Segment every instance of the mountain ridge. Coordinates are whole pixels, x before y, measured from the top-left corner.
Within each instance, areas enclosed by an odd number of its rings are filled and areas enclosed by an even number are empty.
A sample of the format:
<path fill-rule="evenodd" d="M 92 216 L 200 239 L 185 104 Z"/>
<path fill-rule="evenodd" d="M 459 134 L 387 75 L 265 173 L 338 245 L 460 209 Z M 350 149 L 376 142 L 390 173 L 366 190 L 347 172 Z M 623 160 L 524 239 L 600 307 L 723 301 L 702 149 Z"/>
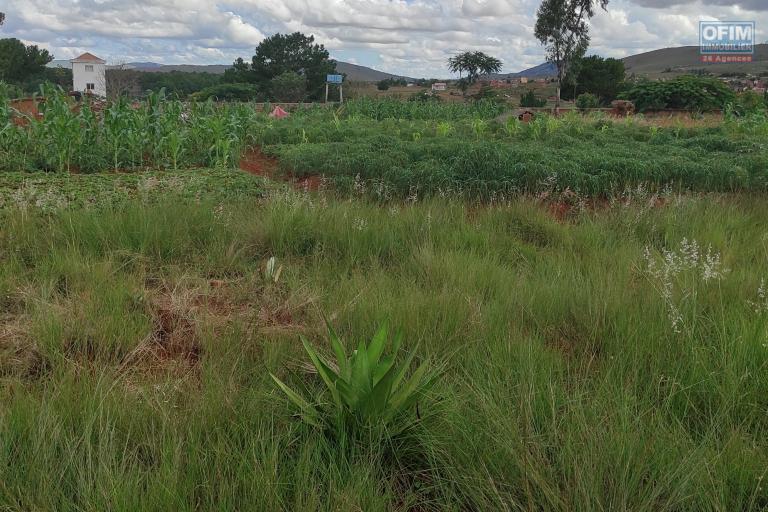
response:
<path fill-rule="evenodd" d="M 655 76 L 667 73 L 682 73 L 697 69 L 704 69 L 716 74 L 728 72 L 750 72 L 756 74 L 768 71 L 768 44 L 757 44 L 752 63 L 732 63 L 710 64 L 700 62 L 699 46 L 671 47 L 644 52 L 623 58 L 628 74 Z M 215 74 L 223 74 L 231 65 L 160 64 L 152 62 L 134 62 L 121 65 L 125 69 L 131 69 L 147 72 L 205 72 Z M 337 71 L 341 74 L 346 74 L 349 81 L 375 82 L 383 80 L 404 78 L 412 82 L 414 78 L 384 72 L 368 67 L 337 60 Z M 517 72 L 488 75 L 492 79 L 506 79 L 523 77 L 534 78 L 548 78 L 556 75 L 556 68 L 552 63 L 545 63 Z M 69 60 L 57 60 L 50 62 L 49 67 L 71 67 Z"/>

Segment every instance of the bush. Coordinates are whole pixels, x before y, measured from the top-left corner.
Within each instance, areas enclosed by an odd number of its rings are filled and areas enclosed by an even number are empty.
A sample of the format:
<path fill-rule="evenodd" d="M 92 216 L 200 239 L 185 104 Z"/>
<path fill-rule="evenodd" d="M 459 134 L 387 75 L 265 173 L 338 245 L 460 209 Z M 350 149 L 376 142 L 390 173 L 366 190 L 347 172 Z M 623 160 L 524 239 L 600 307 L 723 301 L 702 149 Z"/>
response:
<path fill-rule="evenodd" d="M 257 86 L 252 84 L 240 83 L 227 83 L 208 87 L 192 95 L 193 100 L 204 101 L 211 99 L 218 101 L 253 101 L 263 99 L 263 95 Z"/>
<path fill-rule="evenodd" d="M 764 111 L 767 105 L 765 96 L 752 91 L 747 91 L 738 95 L 733 105 L 733 110 L 735 114 L 744 115 Z"/>
<path fill-rule="evenodd" d="M 22 97 L 23 93 L 22 89 L 17 86 L 0 80 L 0 102 L 9 99 L 14 99 Z"/>
<path fill-rule="evenodd" d="M 377 89 L 380 91 L 385 91 L 389 90 L 390 86 L 390 84 L 389 80 L 382 80 L 377 83 Z"/>
<path fill-rule="evenodd" d="M 700 111 L 707 111 L 723 109 L 727 104 L 735 102 L 735 95 L 726 84 L 717 79 L 690 75 L 685 75 L 666 81 L 645 81 L 637 83 L 627 91 L 621 94 L 620 98 L 632 101 L 639 111 L 670 109 L 682 109 Z"/>
<path fill-rule="evenodd" d="M 582 110 L 598 108 L 599 106 L 599 101 L 597 96 L 593 94 L 587 93 L 583 93 L 577 97 L 576 101 L 576 105 L 578 109 Z"/>
<path fill-rule="evenodd" d="M 297 103 L 305 99 L 307 91 L 307 83 L 305 78 L 297 73 L 293 72 L 286 72 L 270 80 L 270 87 L 272 99 L 279 101 Z"/>
<path fill-rule="evenodd" d="M 546 106 L 546 99 L 540 99 L 536 97 L 534 91 L 530 89 L 521 96 L 520 107 L 531 107 L 538 108 Z"/>

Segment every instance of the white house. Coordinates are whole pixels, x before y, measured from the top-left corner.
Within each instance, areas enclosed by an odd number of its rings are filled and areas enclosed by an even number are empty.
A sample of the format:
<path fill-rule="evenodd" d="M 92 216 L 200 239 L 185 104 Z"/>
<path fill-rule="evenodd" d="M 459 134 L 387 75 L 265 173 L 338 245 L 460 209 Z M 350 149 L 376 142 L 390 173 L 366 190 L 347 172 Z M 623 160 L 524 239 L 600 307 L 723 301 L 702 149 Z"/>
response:
<path fill-rule="evenodd" d="M 91 94 L 102 97 L 106 97 L 107 93 L 106 88 L 106 61 L 95 56 L 89 53 L 85 53 L 71 60 L 73 76 L 73 90 L 83 93 Z"/>
<path fill-rule="evenodd" d="M 447 84 L 445 83 L 434 83 L 432 86 L 432 91 L 446 91 L 447 89 Z"/>

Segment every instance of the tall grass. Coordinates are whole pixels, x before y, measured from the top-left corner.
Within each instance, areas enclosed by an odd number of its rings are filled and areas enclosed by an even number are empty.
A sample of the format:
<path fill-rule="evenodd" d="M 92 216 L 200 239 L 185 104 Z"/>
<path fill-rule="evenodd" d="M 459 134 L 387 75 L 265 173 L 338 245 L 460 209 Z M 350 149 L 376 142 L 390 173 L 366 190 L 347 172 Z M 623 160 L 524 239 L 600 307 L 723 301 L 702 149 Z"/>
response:
<path fill-rule="evenodd" d="M 768 219 L 760 198 L 732 196 L 672 196 L 659 208 L 644 197 L 574 214 L 567 223 L 556 221 L 539 203 L 519 198 L 482 208 L 454 200 L 379 204 L 277 192 L 259 203 L 234 201 L 220 209 L 218 204 L 180 199 L 104 210 L 70 209 L 45 213 L 7 208 L 0 213 L 0 306 L 0 508 L 12 510 L 626 510 L 638 511 L 763 510 L 768 504 L 764 482 L 768 460 L 768 385 L 764 278 L 768 273 L 762 227 Z M 326 354 L 324 314 L 345 341 L 370 338 L 381 321 L 404 329 L 404 351 L 445 364 L 447 369 L 418 409 L 419 427 L 393 445 L 371 443 L 340 451 L 334 440 L 293 418 L 295 409 L 273 384 L 269 372 L 312 395 L 324 385 L 305 365 L 300 335 Z M 263 263 L 275 256 L 283 267 L 279 281 L 263 279 Z M 672 304 L 685 320 L 677 326 L 670 318 Z"/>

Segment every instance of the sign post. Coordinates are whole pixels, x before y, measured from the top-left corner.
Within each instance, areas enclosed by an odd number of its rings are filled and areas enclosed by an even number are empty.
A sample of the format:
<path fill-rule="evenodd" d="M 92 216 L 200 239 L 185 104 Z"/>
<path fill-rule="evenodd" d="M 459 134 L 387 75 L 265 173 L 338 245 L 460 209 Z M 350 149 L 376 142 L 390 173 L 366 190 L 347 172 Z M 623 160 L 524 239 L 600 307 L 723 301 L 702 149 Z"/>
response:
<path fill-rule="evenodd" d="M 340 103 L 343 103 L 343 75 L 333 75 L 329 74 L 327 77 L 325 89 L 325 103 L 328 103 L 330 85 L 338 85 L 339 89 L 340 99 Z"/>

